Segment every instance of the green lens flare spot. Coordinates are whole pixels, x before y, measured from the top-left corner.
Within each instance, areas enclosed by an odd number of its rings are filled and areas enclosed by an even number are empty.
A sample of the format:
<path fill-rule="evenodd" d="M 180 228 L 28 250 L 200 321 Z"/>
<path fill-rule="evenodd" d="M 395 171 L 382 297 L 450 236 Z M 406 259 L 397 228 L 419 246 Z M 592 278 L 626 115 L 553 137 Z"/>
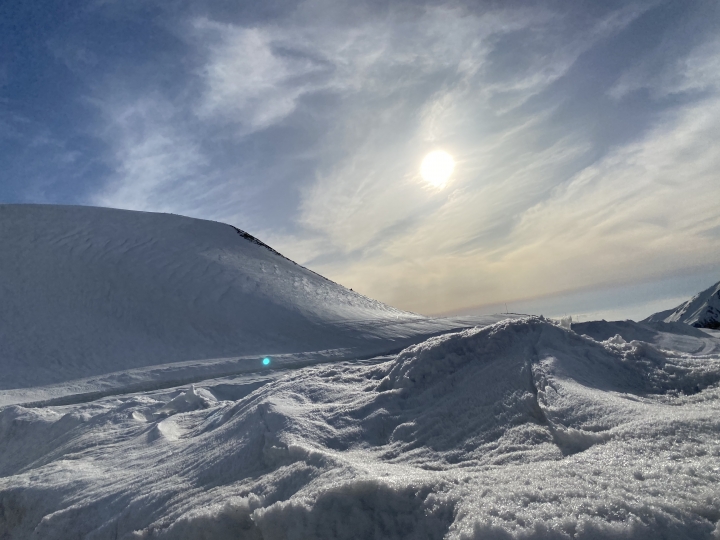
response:
<path fill-rule="evenodd" d="M 265 357 L 264 359 L 263 357 L 262 363 L 264 366 L 268 366 L 269 365 L 271 361 L 269 357 Z"/>

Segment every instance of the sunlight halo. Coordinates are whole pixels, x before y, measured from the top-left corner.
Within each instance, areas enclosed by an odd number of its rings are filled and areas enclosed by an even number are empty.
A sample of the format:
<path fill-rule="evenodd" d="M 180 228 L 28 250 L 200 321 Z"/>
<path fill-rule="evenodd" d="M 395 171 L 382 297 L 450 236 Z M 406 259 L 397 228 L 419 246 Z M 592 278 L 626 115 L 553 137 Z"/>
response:
<path fill-rule="evenodd" d="M 446 184 L 454 170 L 455 164 L 454 160 L 450 154 L 442 150 L 436 150 L 426 155 L 421 164 L 420 173 L 423 179 L 434 187 L 443 188 Z"/>

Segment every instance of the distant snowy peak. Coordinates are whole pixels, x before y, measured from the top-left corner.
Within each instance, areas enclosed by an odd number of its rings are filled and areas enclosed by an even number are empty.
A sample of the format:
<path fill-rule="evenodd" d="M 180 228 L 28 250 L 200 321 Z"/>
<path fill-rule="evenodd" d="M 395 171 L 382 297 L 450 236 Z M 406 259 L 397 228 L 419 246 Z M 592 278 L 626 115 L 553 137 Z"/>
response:
<path fill-rule="evenodd" d="M 702 328 L 707 328 L 716 329 L 720 328 L 720 281 L 709 288 L 695 296 L 686 302 L 673 309 L 655 313 L 642 322 L 679 322 Z"/>

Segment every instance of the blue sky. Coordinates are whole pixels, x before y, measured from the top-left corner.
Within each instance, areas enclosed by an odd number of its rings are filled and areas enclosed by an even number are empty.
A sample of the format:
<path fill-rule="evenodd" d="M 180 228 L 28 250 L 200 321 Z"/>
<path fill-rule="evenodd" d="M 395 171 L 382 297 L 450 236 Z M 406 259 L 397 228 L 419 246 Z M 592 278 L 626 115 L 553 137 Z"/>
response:
<path fill-rule="evenodd" d="M 65 1 L 36 3 L 7 0 L 0 5 L 0 202 L 82 204 L 174 213 L 227 222 L 251 232 L 291 258 L 347 286 L 401 308 L 429 314 L 485 312 L 505 305 L 516 311 L 634 319 L 668 307 L 720 278 L 720 6 L 715 2 L 392 2 Z M 423 156 L 439 148 L 456 158 L 455 172 L 443 190 L 431 187 L 418 174 Z"/>

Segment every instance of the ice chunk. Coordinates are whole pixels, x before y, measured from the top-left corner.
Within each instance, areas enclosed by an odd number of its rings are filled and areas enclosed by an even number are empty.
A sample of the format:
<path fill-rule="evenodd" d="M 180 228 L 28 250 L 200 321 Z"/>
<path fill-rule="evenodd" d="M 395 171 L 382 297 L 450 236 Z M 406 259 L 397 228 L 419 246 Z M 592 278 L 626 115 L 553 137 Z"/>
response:
<path fill-rule="evenodd" d="M 559 319 L 559 325 L 563 328 L 568 329 L 566 330 L 571 330 L 572 322 L 572 318 L 571 316 L 567 316 Z"/>
<path fill-rule="evenodd" d="M 181 393 L 155 412 L 158 414 L 165 414 L 169 415 L 184 412 L 211 407 L 218 402 L 211 392 L 203 388 L 197 388 L 193 383 L 189 390 Z"/>

